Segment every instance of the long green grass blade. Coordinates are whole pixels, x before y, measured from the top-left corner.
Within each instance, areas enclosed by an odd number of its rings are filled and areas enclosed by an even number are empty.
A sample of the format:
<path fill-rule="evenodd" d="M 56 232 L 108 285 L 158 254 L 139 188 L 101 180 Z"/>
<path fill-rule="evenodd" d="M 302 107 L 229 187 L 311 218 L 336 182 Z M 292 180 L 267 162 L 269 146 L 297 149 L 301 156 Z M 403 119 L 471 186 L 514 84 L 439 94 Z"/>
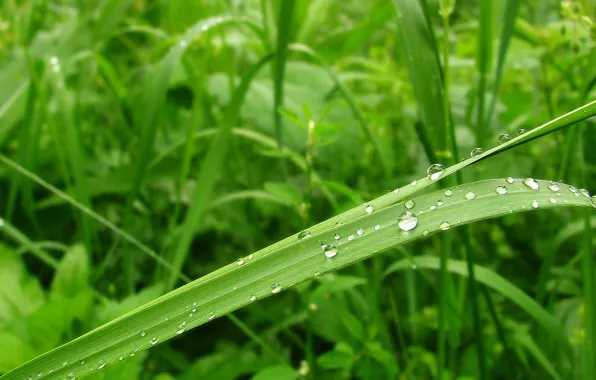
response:
<path fill-rule="evenodd" d="M 5 379 L 20 379 L 35 373 L 53 371 L 46 379 L 60 378 L 72 373 L 79 377 L 89 374 L 106 364 L 118 362 L 120 356 L 146 349 L 252 302 L 275 294 L 321 273 L 332 271 L 366 258 L 386 249 L 447 229 L 446 224 L 455 227 L 474 221 L 521 211 L 534 210 L 533 205 L 536 201 L 541 209 L 561 207 L 594 207 L 592 200 L 565 189 L 558 195 L 548 189 L 549 181 L 536 181 L 541 190 L 531 190 L 518 179 L 511 183 L 501 178 L 462 185 L 453 189 L 453 196 L 447 197 L 440 191 L 414 198 L 417 221 L 415 228 L 405 232 L 398 225 L 397 216 L 407 210 L 402 202 L 368 213 L 362 207 L 364 215 L 346 215 L 342 224 L 320 232 L 312 232 L 310 236 L 303 233 L 290 237 L 282 244 L 278 243 L 254 253 L 171 292 L 71 342 L 45 354 L 5 375 Z M 558 326 L 526 295 L 504 282 L 498 282 L 499 287 L 542 323 L 564 347 L 568 345 Z M 494 282 L 499 279 L 478 267 L 478 281 L 489 278 Z M 504 196 L 495 191 L 498 186 L 508 186 L 508 193 Z M 444 205 L 431 212 L 429 206 L 436 206 L 437 199 L 444 199 Z M 469 192 L 475 192 L 476 198 L 470 202 L 463 196 Z M 91 368 L 79 365 L 80 360 L 94 364 Z M 334 234 L 340 234 L 341 240 L 335 241 Z M 322 242 L 335 243 L 322 248 Z M 557 203 L 551 203 L 550 198 L 556 198 Z"/>
<path fill-rule="evenodd" d="M 477 49 L 476 66 L 478 74 L 478 81 L 477 96 L 478 94 L 476 133 L 476 142 L 477 146 L 484 147 L 487 139 L 490 135 L 489 125 L 486 124 L 485 115 L 487 84 L 487 79 L 490 72 L 490 67 L 492 63 L 493 39 L 493 1 L 482 1 L 480 4 L 480 13 L 478 38 L 477 43 Z"/>

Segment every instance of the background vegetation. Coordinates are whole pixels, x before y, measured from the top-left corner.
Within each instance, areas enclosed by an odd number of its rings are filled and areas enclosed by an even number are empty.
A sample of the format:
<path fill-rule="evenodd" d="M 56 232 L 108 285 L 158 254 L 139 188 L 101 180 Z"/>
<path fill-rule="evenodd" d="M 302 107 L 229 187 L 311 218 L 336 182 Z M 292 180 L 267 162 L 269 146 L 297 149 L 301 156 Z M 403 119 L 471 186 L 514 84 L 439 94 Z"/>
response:
<path fill-rule="evenodd" d="M 508 1 L 208 0 L 54 0 L 5 0 L 0 8 L 0 375 L 173 289 L 269 245 L 425 175 L 430 163 L 455 164 L 477 147 L 486 150 L 596 98 L 596 3 L 589 1 Z M 197 328 L 90 375 L 110 379 L 344 379 L 474 379 L 595 379 L 596 334 L 592 230 L 596 219 L 572 207 L 511 215 L 474 224 L 463 233 L 447 231 L 389 250 L 366 261 L 318 277 Z M 596 186 L 595 119 L 589 120 L 479 163 L 444 185 L 512 176 L 552 179 L 590 189 Z M 80 208 L 14 169 L 13 161 L 77 200 Z M 556 329 L 545 328 L 533 307 L 532 298 L 557 321 Z M 479 284 L 470 292 L 465 265 L 472 252 Z M 153 249 L 145 249 L 113 233 L 115 225 Z M 439 257 L 449 257 L 452 277 L 436 270 Z M 83 206 L 106 218 L 100 223 L 80 211 Z M 571 344 L 571 355 L 562 349 L 558 334 Z M 406 267 L 400 259 L 421 256 Z"/>

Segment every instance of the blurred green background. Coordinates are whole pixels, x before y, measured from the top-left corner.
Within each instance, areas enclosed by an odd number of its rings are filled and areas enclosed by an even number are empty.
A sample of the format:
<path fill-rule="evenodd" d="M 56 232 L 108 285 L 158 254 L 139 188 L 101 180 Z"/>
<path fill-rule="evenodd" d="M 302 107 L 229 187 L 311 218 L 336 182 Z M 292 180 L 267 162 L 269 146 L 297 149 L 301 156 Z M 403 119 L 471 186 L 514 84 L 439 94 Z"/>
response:
<path fill-rule="evenodd" d="M 440 12 L 451 1 L 403 0 L 401 22 L 394 2 L 375 0 L 80 0 L 0 1 L 0 152 L 93 210 L 172 261 L 177 257 L 174 248 L 184 230 L 192 228 L 190 249 L 179 257 L 182 272 L 194 279 L 287 236 L 425 175 L 432 157 L 448 166 L 477 147 L 491 148 L 503 132 L 515 137 L 520 129 L 530 129 L 594 99 L 596 78 L 596 4 L 591 1 L 483 1 L 458 0 L 450 15 L 448 35 Z M 437 272 L 402 272 L 383 280 L 380 273 L 407 250 L 410 254 L 440 255 L 443 235 L 437 235 L 312 281 L 239 310 L 236 315 L 278 355 L 274 354 L 223 317 L 95 375 L 102 379 L 437 379 Z M 0 162 L 0 374 L 157 297 L 171 287 L 169 274 L 148 256 L 43 187 Z M 569 378 L 586 378 L 583 281 L 579 247 L 584 223 L 578 211 L 566 209 L 509 216 L 473 225 L 471 240 L 478 264 L 495 270 L 553 313 L 572 342 L 577 360 Z M 549 336 L 527 315 L 500 294 L 491 293 L 492 305 L 481 302 L 486 365 L 490 379 L 551 379 L 561 357 Z M 512 176 L 561 180 L 585 188 L 596 188 L 594 119 L 487 160 L 462 174 L 465 181 Z M 480 376 L 471 313 L 464 291 L 459 288 L 462 316 L 458 326 L 448 326 L 446 379 L 474 379 Z M 443 133 L 443 103 L 432 104 L 443 87 L 443 49 L 449 53 L 449 101 L 457 151 L 453 155 Z M 207 158 L 208 147 L 226 127 L 232 127 L 221 165 Z M 269 53 L 273 53 L 239 100 L 242 79 Z M 183 37 L 189 28 L 201 28 L 201 20 L 218 23 L 189 41 Z M 184 223 L 190 204 L 201 204 L 197 223 Z M 461 242 L 455 241 L 451 256 L 462 259 Z M 214 190 L 196 191 L 209 180 Z M 427 94 L 415 86 L 422 81 L 427 84 Z"/>

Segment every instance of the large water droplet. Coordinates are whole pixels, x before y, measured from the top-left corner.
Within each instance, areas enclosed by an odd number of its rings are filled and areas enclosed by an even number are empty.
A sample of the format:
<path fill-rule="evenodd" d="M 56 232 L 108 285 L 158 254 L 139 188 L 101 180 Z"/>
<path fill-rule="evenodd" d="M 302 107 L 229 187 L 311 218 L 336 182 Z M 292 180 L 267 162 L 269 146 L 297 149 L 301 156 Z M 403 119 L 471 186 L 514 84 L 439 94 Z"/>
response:
<path fill-rule="evenodd" d="M 445 189 L 444 195 L 448 197 L 451 197 L 453 195 L 453 191 L 449 189 L 447 189 L 446 191 Z"/>
<path fill-rule="evenodd" d="M 500 195 L 504 195 L 507 194 L 507 188 L 504 186 L 499 186 L 496 188 L 496 192 Z"/>
<path fill-rule="evenodd" d="M 538 209 L 539 208 L 539 204 L 538 201 L 534 200 L 531 203 L 531 207 L 535 209 Z"/>
<path fill-rule="evenodd" d="M 467 192 L 465 195 L 465 199 L 470 200 L 472 200 L 476 198 L 476 196 L 474 192 Z"/>
<path fill-rule="evenodd" d="M 440 224 L 440 228 L 443 230 L 447 230 L 451 227 L 449 223 L 445 221 Z"/>
<path fill-rule="evenodd" d="M 551 181 L 551 182 L 548 187 L 548 189 L 554 192 L 556 192 L 560 191 L 560 187 L 556 183 Z"/>
<path fill-rule="evenodd" d="M 347 240 L 349 241 L 353 241 L 355 239 L 355 235 L 352 234 L 348 236 Z"/>
<path fill-rule="evenodd" d="M 341 239 L 341 237 L 337 232 L 334 236 L 334 240 L 335 240 L 337 241 Z"/>
<path fill-rule="evenodd" d="M 377 225 L 374 227 L 376 231 L 377 231 L 381 230 L 381 226 L 379 225 Z"/>
<path fill-rule="evenodd" d="M 325 256 L 330 259 L 336 256 L 338 252 L 338 250 L 335 246 L 331 245 L 328 245 L 323 251 Z"/>
<path fill-rule="evenodd" d="M 432 180 L 436 180 L 438 179 L 444 174 L 445 170 L 444 166 L 440 164 L 432 164 L 427 170 L 427 176 Z"/>
<path fill-rule="evenodd" d="M 505 133 L 499 136 L 498 139 L 499 144 L 502 144 L 507 142 L 511 140 L 511 138 L 509 134 Z"/>
<path fill-rule="evenodd" d="M 414 201 L 410 199 L 411 200 L 407 200 L 404 204 L 404 205 L 407 209 L 411 209 L 415 207 L 415 203 Z"/>
<path fill-rule="evenodd" d="M 507 177 L 506 180 L 507 183 L 512 184 L 514 183 L 514 178 L 512 177 Z"/>
<path fill-rule="evenodd" d="M 99 370 L 103 369 L 106 365 L 106 362 L 103 360 L 99 360 L 97 364 L 97 369 Z"/>
<path fill-rule="evenodd" d="M 475 157 L 485 152 L 483 150 L 482 148 L 474 148 L 471 152 L 471 157 Z"/>
<path fill-rule="evenodd" d="M 549 202 L 552 204 L 556 204 L 557 202 L 557 200 L 553 198 L 549 198 Z"/>
<path fill-rule="evenodd" d="M 374 210 L 374 207 L 371 205 L 366 205 L 365 210 L 365 211 L 367 214 L 371 214 Z"/>
<path fill-rule="evenodd" d="M 281 290 L 282 289 L 280 284 L 278 283 L 274 283 L 271 287 L 271 293 L 274 294 L 279 293 Z"/>
<path fill-rule="evenodd" d="M 157 344 L 159 341 L 159 337 L 154 337 L 150 339 L 150 343 L 152 346 Z"/>
<path fill-rule="evenodd" d="M 540 185 L 539 184 L 535 179 L 531 178 L 526 178 L 521 182 L 525 185 L 531 189 L 537 191 L 540 189 Z"/>
<path fill-rule="evenodd" d="M 411 212 L 410 211 L 406 211 L 401 214 L 398 218 L 398 225 L 401 230 L 405 231 L 409 231 L 413 229 L 417 226 L 418 222 L 418 218 Z"/>
<path fill-rule="evenodd" d="M 302 239 L 310 237 L 311 235 L 309 231 L 303 231 L 298 234 L 298 239 Z"/>
<path fill-rule="evenodd" d="M 363 228 L 358 228 L 357 230 L 357 234 L 360 236 L 362 236 L 365 232 Z"/>

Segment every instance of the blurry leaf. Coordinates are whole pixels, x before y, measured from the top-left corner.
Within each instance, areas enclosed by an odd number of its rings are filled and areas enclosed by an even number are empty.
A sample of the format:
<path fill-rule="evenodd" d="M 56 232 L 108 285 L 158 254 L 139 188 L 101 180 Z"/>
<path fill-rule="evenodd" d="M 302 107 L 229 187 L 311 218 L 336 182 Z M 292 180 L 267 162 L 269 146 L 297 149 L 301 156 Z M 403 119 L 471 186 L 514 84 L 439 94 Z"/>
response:
<path fill-rule="evenodd" d="M 341 320 L 343 324 L 351 335 L 360 341 L 363 341 L 365 337 L 364 332 L 364 328 L 361 321 L 348 311 L 344 310 L 341 315 Z"/>
<path fill-rule="evenodd" d="M 21 261 L 20 257 L 6 246 L 0 243 L 0 328 L 13 319 L 23 317 L 29 314 L 38 308 L 44 301 L 44 294 L 37 278 L 29 275 Z"/>
<path fill-rule="evenodd" d="M 321 367 L 328 369 L 348 369 L 352 366 L 354 359 L 354 353 L 351 347 L 344 342 L 340 342 L 335 346 L 334 350 L 326 353 L 318 357 L 317 361 Z"/>
<path fill-rule="evenodd" d="M 267 368 L 258 372 L 255 376 L 252 377 L 252 380 L 292 380 L 298 378 L 298 373 L 294 368 L 287 366 L 281 366 L 276 366 Z"/>
<path fill-rule="evenodd" d="M 36 351 L 31 348 L 27 344 L 17 337 L 10 333 L 5 331 L 0 331 L 0 373 L 5 373 L 25 362 L 33 358 L 37 355 Z"/>
<path fill-rule="evenodd" d="M 68 250 L 60 262 L 55 274 L 52 284 L 52 294 L 59 293 L 68 297 L 72 297 L 88 288 L 89 284 L 89 261 L 85 247 L 81 244 L 77 244 Z"/>
<path fill-rule="evenodd" d="M 297 126 L 301 127 L 305 127 L 305 123 L 301 121 L 299 116 L 294 112 L 288 108 L 284 106 L 280 106 L 278 110 L 278 111 L 283 117 L 292 122 Z"/>
<path fill-rule="evenodd" d="M 163 293 L 163 284 L 157 284 L 146 288 L 137 293 L 127 297 L 120 302 L 114 301 L 106 302 L 98 312 L 98 324 L 101 324 L 118 317 L 154 299 Z"/>
<path fill-rule="evenodd" d="M 295 187 L 289 184 L 280 182 L 267 182 L 264 187 L 267 192 L 271 194 L 284 203 L 289 206 L 299 207 L 302 202 L 303 197 L 302 192 Z"/>
<path fill-rule="evenodd" d="M 366 279 L 360 278 L 361 277 L 338 275 L 334 275 L 328 280 L 321 280 L 323 281 L 313 292 L 311 296 L 312 299 L 322 298 L 325 294 L 330 294 L 344 291 L 366 283 Z"/>
<path fill-rule="evenodd" d="M 398 372 L 395 355 L 392 353 L 384 349 L 383 348 L 380 342 L 367 342 L 366 347 L 369 352 L 370 357 L 384 366 L 392 377 Z"/>

